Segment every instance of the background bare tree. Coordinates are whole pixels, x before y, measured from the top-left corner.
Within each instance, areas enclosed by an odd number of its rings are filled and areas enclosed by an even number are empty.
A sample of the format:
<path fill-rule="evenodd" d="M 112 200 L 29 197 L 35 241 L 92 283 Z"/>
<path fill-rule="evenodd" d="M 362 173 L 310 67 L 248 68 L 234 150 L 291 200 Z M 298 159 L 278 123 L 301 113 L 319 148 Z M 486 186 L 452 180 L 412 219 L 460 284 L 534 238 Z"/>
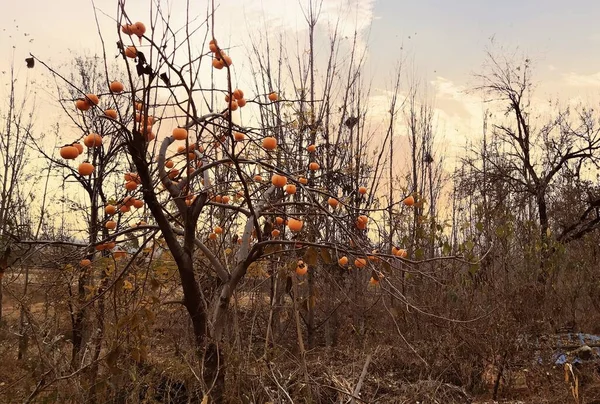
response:
<path fill-rule="evenodd" d="M 29 150 L 27 146 L 33 127 L 33 115 L 35 110 L 28 81 L 19 81 L 16 73 L 14 64 L 11 64 L 8 81 L 8 92 L 2 97 L 3 102 L 0 106 L 0 324 L 2 320 L 2 276 L 10 263 L 14 258 L 11 254 L 9 235 L 16 234 L 28 238 L 32 233 L 30 211 L 27 206 L 37 196 L 35 192 L 35 183 L 32 179 L 30 169 L 26 166 L 29 162 Z"/>

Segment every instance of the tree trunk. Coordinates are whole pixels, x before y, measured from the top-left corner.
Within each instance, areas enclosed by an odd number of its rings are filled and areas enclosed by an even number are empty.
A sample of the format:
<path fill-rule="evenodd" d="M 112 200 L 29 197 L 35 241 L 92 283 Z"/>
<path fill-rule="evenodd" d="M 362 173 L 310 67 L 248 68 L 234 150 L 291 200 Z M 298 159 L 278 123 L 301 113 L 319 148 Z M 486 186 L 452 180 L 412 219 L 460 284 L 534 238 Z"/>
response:
<path fill-rule="evenodd" d="M 105 318 L 106 306 L 105 297 L 103 294 L 98 301 L 97 318 L 97 333 L 94 339 L 94 351 L 92 359 L 92 365 L 89 372 L 89 376 L 90 386 L 87 401 L 91 404 L 98 402 L 97 389 L 98 385 L 97 381 L 100 363 L 99 358 L 102 350 L 102 346 L 105 330 Z M 105 271 L 103 271 L 98 293 L 102 293 L 108 287 L 110 279 Z M 104 227 L 102 233 L 104 238 L 108 236 L 108 230 Z"/>
<path fill-rule="evenodd" d="M 194 273 L 193 256 L 197 216 L 195 218 L 190 209 L 195 209 L 195 204 L 190 208 L 180 207 L 180 212 L 185 219 L 184 228 L 184 243 L 182 247 L 176 236 L 169 221 L 165 215 L 154 191 L 153 183 L 145 153 L 145 146 L 140 138 L 135 138 L 128 146 L 130 154 L 139 175 L 143 190 L 143 198 L 162 232 L 166 243 L 178 269 L 184 296 L 184 305 L 190 317 L 194 334 L 195 345 L 199 359 L 203 362 L 203 378 L 209 391 L 210 402 L 216 404 L 224 402 L 224 358 L 218 345 L 220 338 L 215 338 L 215 342 L 207 342 L 208 328 L 208 317 L 202 293 Z M 195 203 L 205 203 L 207 195 L 203 193 Z M 166 150 L 167 144 L 163 144 L 161 150 Z"/>
<path fill-rule="evenodd" d="M 3 285 L 2 280 L 3 276 L 3 272 L 1 272 L 0 272 L 0 326 L 2 325 L 3 317 L 2 319 L 3 307 L 3 302 L 2 304 L 3 298 Z M 0 271 L 2 271 L 2 269 L 0 269 Z"/>
<path fill-rule="evenodd" d="M 315 321 L 314 304 L 313 304 L 315 297 L 314 273 L 314 269 L 309 267 L 307 283 L 308 283 L 308 289 L 307 312 L 307 341 L 308 349 L 314 348 L 315 340 Z"/>
<path fill-rule="evenodd" d="M 23 297 L 21 306 L 20 311 L 20 333 L 18 351 L 18 360 L 24 359 L 28 348 L 28 328 L 29 328 L 26 324 L 26 317 L 25 313 L 28 308 L 25 304 L 26 298 L 28 293 L 29 275 L 29 265 L 25 269 L 25 274 L 23 292 Z"/>
<path fill-rule="evenodd" d="M 219 404 L 225 402 L 225 378 L 224 355 L 221 348 L 214 342 L 209 342 L 206 348 L 204 358 L 204 372 L 203 377 L 209 393 L 210 403 Z"/>
<path fill-rule="evenodd" d="M 78 280 L 77 293 L 77 303 L 78 307 L 76 312 L 73 316 L 72 325 L 72 349 L 71 366 L 74 370 L 79 360 L 83 343 L 85 327 L 85 318 L 87 315 L 87 308 L 78 308 L 84 306 L 86 302 L 86 287 L 89 283 L 89 275 L 85 268 L 80 268 L 80 272 Z M 90 208 L 89 231 L 89 241 L 90 245 L 94 245 L 98 240 L 98 206 L 97 195 L 90 190 L 90 200 L 91 204 Z"/>
<path fill-rule="evenodd" d="M 74 321 L 72 323 L 72 350 L 71 367 L 75 370 L 79 358 L 83 340 L 83 320 L 85 313 L 84 311 L 77 311 L 74 317 Z M 83 282 L 80 281 L 79 284 L 83 286 Z M 80 294 L 81 288 L 78 288 Z"/>
<path fill-rule="evenodd" d="M 218 404 L 224 402 L 225 383 L 224 360 L 224 356 L 221 349 L 216 342 L 211 341 L 207 342 L 207 313 L 204 306 L 201 293 L 193 271 L 193 264 L 191 258 L 187 255 L 182 260 L 188 264 L 179 269 L 184 295 L 184 304 L 187 310 L 191 320 L 195 339 L 195 343 L 199 358 L 203 364 L 203 379 L 206 386 L 211 403 Z"/>
<path fill-rule="evenodd" d="M 540 241 L 541 247 L 540 264 L 538 278 L 538 282 L 540 282 L 542 286 L 546 283 L 549 273 L 548 262 L 550 258 L 550 250 L 548 233 L 549 227 L 549 222 L 545 194 L 543 190 L 539 190 L 537 197 L 537 203 L 540 228 Z"/>

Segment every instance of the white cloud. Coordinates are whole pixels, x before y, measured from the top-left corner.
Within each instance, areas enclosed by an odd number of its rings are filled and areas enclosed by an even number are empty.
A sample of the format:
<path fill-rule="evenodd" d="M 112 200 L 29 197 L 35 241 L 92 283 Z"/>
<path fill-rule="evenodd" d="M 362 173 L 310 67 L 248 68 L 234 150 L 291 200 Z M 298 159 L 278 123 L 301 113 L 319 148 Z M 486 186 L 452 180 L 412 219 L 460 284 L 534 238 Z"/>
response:
<path fill-rule="evenodd" d="M 478 95 L 467 92 L 467 88 L 441 76 L 439 76 L 430 82 L 435 91 L 435 111 L 438 118 L 439 128 L 448 140 L 459 146 L 463 145 L 467 139 L 472 139 L 474 134 L 480 134 L 482 125 L 484 108 L 481 99 Z"/>
<path fill-rule="evenodd" d="M 588 87 L 592 86 L 595 87 L 600 86 L 600 72 L 594 73 L 587 75 L 574 72 L 569 72 L 564 75 L 563 78 L 566 84 L 571 86 L 580 87 Z"/>
<path fill-rule="evenodd" d="M 323 16 L 326 23 L 332 26 L 339 22 L 340 33 L 345 36 L 351 36 L 356 28 L 360 34 L 369 28 L 374 17 L 373 12 L 375 0 L 329 0 L 323 2 Z"/>
<path fill-rule="evenodd" d="M 308 1 L 304 2 L 273 0 L 251 0 L 245 2 L 243 7 L 230 7 L 232 11 L 238 14 L 235 19 L 240 18 L 247 22 L 250 28 L 261 28 L 268 27 L 270 33 L 279 33 L 280 31 L 295 32 L 306 30 L 307 26 L 305 16 L 308 12 Z M 315 9 L 315 14 L 318 10 L 318 26 L 330 31 L 337 27 L 339 33 L 343 36 L 352 36 L 355 30 L 362 34 L 369 27 L 374 18 L 373 11 L 376 0 L 323 0 L 320 10 Z M 223 4 L 225 8 L 230 9 L 229 4 Z"/>
<path fill-rule="evenodd" d="M 446 163 L 450 166 L 456 162 L 456 158 L 464 153 L 464 146 L 467 141 L 471 141 L 481 135 L 484 110 L 485 106 L 479 95 L 468 92 L 466 87 L 444 77 L 440 76 L 429 82 L 430 88 L 427 93 L 432 94 L 431 101 L 434 114 L 434 126 L 438 143 L 443 151 Z M 389 90 L 375 89 L 369 99 L 369 115 L 372 124 L 378 125 L 378 129 L 385 129 L 389 119 L 389 103 L 393 94 Z M 405 136 L 407 132 L 406 118 L 401 111 L 396 121 L 395 132 L 400 136 Z M 398 95 L 399 103 L 407 97 L 407 89 L 402 89 Z"/>

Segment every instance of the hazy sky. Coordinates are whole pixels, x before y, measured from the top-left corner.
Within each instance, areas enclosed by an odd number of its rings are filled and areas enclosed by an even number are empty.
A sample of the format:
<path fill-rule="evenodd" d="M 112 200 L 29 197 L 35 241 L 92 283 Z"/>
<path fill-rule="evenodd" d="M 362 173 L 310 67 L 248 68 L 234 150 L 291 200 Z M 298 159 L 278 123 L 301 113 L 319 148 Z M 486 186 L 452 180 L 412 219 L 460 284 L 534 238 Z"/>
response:
<path fill-rule="evenodd" d="M 441 0 L 409 1 L 382 0 L 375 3 L 374 15 L 377 19 L 372 25 L 372 37 L 374 46 L 380 41 L 389 40 L 390 46 L 384 47 L 373 46 L 373 52 L 384 54 L 398 43 L 403 42 L 416 52 L 422 65 L 449 79 L 466 79 L 469 72 L 481 63 L 483 49 L 488 45 L 490 37 L 494 36 L 500 43 L 520 47 L 544 67 L 551 65 L 566 72 L 575 71 L 584 74 L 597 72 L 598 53 L 597 49 L 600 44 L 600 32 L 597 21 L 600 10 L 600 2 L 593 0 L 576 0 L 572 1 L 556 0 L 457 0 L 453 1 Z"/>
<path fill-rule="evenodd" d="M 517 47 L 534 59 L 535 79 L 540 83 L 537 95 L 540 99 L 556 96 L 566 99 L 584 99 L 596 101 L 600 86 L 600 29 L 596 19 L 600 14 L 600 1 L 589 0 L 441 0 L 324 0 L 323 27 L 341 17 L 343 29 L 350 35 L 355 24 L 361 28 L 364 42 L 368 47 L 369 68 L 375 89 L 384 89 L 389 82 L 394 66 L 401 57 L 407 59 L 410 70 L 428 85 L 438 113 L 440 133 L 451 139 L 478 130 L 482 108 L 480 96 L 464 93 L 473 83 L 473 73 L 480 71 L 486 49 L 490 48 L 490 38 L 494 37 L 497 44 L 512 49 Z M 0 71 L 6 71 L 13 53 L 22 74 L 27 74 L 23 61 L 29 51 L 57 65 L 75 53 L 85 52 L 92 53 L 100 50 L 91 1 L 59 0 L 34 0 L 20 1 L 0 0 Z M 234 45 L 243 43 L 246 32 L 267 27 L 267 31 L 274 34 L 281 30 L 303 32 L 302 16 L 297 0 L 219 0 L 217 37 L 226 38 Z M 99 14 L 102 31 L 112 33 L 114 26 L 109 17 L 116 14 L 116 0 L 96 0 L 95 6 L 107 15 Z M 141 21 L 148 20 L 149 0 L 128 0 L 127 5 L 130 14 Z M 176 17 L 185 6 L 185 0 L 172 0 L 166 3 Z M 193 0 L 195 10 L 204 15 L 207 1 Z"/>

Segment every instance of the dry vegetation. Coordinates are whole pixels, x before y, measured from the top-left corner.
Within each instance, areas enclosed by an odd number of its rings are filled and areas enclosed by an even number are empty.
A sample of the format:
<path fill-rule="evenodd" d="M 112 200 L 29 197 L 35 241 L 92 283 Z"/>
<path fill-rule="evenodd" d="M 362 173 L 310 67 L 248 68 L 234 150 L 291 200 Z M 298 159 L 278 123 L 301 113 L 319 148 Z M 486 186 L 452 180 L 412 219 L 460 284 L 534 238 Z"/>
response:
<path fill-rule="evenodd" d="M 288 41 L 257 34 L 245 45 L 246 53 L 233 51 L 213 36 L 220 17 L 213 4 L 206 20 L 191 15 L 183 26 L 175 26 L 156 2 L 151 19 L 143 23 L 127 13 L 125 0 L 115 0 L 119 5 L 113 32 L 101 32 L 104 57 L 75 57 L 71 66 L 58 68 L 32 54 L 27 66 L 54 79 L 56 96 L 70 130 L 54 130 L 58 143 L 52 148 L 33 124 L 27 90 L 20 95 L 13 76 L 8 102 L 2 105 L 0 137 L 0 302 L 0 402 L 79 403 L 465 403 L 501 400 L 553 403 L 600 403 L 600 375 L 595 351 L 576 364 L 581 341 L 560 340 L 568 332 L 600 333 L 599 264 L 600 191 L 598 181 L 600 137 L 598 114 L 592 107 L 552 105 L 547 117 L 531 106 L 530 60 L 490 52 L 477 90 L 489 100 L 483 135 L 471 144 L 455 173 L 445 171 L 443 149 L 435 134 L 435 115 L 416 83 L 403 88 L 402 68 L 395 72 L 386 122 L 373 130 L 359 32 L 348 41 L 331 32 L 328 48 L 317 50 L 319 1 L 306 1 L 307 51 L 293 56 Z M 239 89 L 234 69 L 242 64 L 255 79 L 251 86 Z M 60 199 L 49 191 L 58 177 L 65 192 Z M 558 344 L 567 355 L 567 366 L 555 364 Z M 46 167 L 31 169 L 33 156 L 42 157 Z M 116 41 L 119 57 L 115 65 L 108 58 Z M 398 172 L 397 160 L 407 160 L 406 171 Z M 597 341 L 583 341 L 593 349 Z"/>

